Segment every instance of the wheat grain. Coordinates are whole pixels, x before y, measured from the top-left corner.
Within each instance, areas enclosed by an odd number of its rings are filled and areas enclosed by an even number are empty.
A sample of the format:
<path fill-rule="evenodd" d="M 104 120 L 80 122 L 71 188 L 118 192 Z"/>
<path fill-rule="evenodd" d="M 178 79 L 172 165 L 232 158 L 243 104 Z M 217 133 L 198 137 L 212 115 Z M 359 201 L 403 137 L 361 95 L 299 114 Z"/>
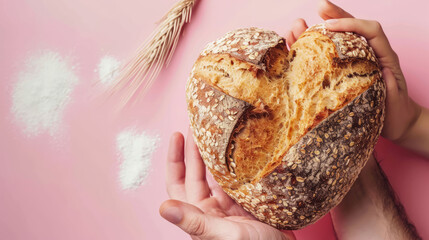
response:
<path fill-rule="evenodd" d="M 186 22 L 190 22 L 192 10 L 196 0 L 181 0 L 172 7 L 169 11 L 160 21 L 161 22 L 152 34 L 138 50 L 136 56 L 129 61 L 128 63 L 121 67 L 119 78 L 116 85 L 112 88 L 112 93 L 121 92 L 121 105 L 124 106 L 134 97 L 138 98 L 143 96 L 148 90 L 160 72 L 163 67 L 169 64 L 178 42 L 181 30 Z"/>

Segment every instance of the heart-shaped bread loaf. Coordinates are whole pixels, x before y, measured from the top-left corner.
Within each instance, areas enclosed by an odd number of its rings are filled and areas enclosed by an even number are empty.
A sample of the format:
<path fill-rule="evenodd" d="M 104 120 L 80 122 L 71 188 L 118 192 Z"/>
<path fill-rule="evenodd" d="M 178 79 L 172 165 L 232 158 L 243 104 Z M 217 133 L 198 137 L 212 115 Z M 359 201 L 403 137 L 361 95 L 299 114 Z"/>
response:
<path fill-rule="evenodd" d="M 287 50 L 285 40 L 273 32 L 255 28 L 240 29 L 229 33 L 218 40 L 209 44 L 197 59 L 188 82 L 186 91 L 189 117 L 195 140 L 203 160 L 215 179 L 228 195 L 259 220 L 281 229 L 298 229 L 315 222 L 341 201 L 352 185 L 371 154 L 381 131 L 384 119 L 385 89 L 379 65 L 373 51 L 363 37 L 349 32 L 330 32 L 322 23 L 310 28 Z"/>

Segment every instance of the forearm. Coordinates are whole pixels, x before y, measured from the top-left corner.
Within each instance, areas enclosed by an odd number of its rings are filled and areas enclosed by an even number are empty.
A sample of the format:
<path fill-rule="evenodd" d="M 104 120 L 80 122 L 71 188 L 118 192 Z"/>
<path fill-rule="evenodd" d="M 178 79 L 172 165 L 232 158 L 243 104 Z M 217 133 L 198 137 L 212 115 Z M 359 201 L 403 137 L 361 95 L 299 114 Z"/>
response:
<path fill-rule="evenodd" d="M 417 114 L 419 114 L 416 120 L 410 127 L 406 134 L 400 139 L 396 143 L 402 146 L 420 153 L 429 158 L 429 110 L 421 106 L 421 111 Z"/>
<path fill-rule="evenodd" d="M 371 157 L 364 169 L 350 191 L 343 200 L 331 213 L 334 227 L 339 239 L 420 239 L 415 228 L 407 219 L 404 209 L 397 199 L 388 181 L 375 159 Z"/>

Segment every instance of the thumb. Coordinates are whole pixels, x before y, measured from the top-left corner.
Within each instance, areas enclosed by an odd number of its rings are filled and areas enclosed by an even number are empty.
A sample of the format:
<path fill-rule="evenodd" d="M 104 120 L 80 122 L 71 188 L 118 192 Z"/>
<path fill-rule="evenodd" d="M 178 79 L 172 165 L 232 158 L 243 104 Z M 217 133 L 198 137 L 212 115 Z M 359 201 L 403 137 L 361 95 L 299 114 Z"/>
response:
<path fill-rule="evenodd" d="M 387 96 L 387 100 L 388 104 L 391 103 L 389 104 L 396 102 L 399 93 L 398 84 L 396 79 L 393 73 L 390 69 L 385 67 L 385 68 L 382 69 L 383 77 L 386 87 Z"/>
<path fill-rule="evenodd" d="M 176 200 L 166 200 L 161 206 L 159 210 L 161 216 L 168 221 L 174 224 L 190 235 L 198 237 L 202 239 L 241 239 L 243 231 L 242 227 L 234 222 L 221 218 L 205 214 L 205 213 L 195 206 Z"/>

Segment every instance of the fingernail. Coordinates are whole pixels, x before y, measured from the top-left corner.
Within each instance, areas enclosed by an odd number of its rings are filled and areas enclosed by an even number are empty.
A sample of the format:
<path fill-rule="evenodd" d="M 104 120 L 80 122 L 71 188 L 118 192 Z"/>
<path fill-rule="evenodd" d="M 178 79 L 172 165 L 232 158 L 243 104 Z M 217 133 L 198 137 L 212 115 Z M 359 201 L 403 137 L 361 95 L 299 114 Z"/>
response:
<path fill-rule="evenodd" d="M 333 25 L 338 22 L 338 19 L 329 19 L 324 22 L 329 25 Z"/>
<path fill-rule="evenodd" d="M 182 210 L 177 207 L 170 207 L 161 212 L 161 216 L 167 220 L 168 221 L 174 224 L 178 224 L 182 219 L 183 218 L 183 214 Z"/>

